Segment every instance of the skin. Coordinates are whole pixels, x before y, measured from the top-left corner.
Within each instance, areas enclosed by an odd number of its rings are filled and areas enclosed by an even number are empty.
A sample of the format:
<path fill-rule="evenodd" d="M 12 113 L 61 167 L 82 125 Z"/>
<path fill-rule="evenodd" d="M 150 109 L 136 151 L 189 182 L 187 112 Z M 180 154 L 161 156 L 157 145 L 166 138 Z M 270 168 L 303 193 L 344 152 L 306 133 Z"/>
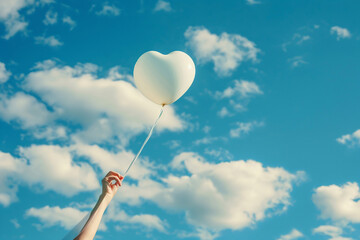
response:
<path fill-rule="evenodd" d="M 116 172 L 110 171 L 102 180 L 102 192 L 97 202 L 90 215 L 88 220 L 79 234 L 74 240 L 92 240 L 95 236 L 103 215 L 107 207 L 116 193 L 118 189 L 121 185 L 124 178 L 123 176 Z"/>

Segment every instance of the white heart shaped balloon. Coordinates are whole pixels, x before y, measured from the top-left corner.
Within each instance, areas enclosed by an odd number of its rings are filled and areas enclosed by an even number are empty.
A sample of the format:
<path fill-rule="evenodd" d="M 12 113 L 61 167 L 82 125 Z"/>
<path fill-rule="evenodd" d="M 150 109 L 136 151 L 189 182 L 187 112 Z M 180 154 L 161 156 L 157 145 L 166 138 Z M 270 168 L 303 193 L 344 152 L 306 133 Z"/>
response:
<path fill-rule="evenodd" d="M 135 84 L 142 94 L 155 103 L 162 105 L 167 105 L 172 103 L 179 99 L 188 89 L 191 85 L 195 76 L 195 66 L 193 60 L 186 53 L 179 51 L 174 51 L 167 55 L 164 55 L 155 51 L 150 51 L 143 54 L 137 61 L 134 68 L 134 78 Z"/>

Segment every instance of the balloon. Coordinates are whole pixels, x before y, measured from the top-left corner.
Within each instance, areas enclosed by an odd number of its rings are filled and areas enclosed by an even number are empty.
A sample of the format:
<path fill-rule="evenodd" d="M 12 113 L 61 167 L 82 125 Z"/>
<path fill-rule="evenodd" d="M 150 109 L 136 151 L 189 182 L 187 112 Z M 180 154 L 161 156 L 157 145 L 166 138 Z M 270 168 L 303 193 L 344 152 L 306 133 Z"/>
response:
<path fill-rule="evenodd" d="M 134 70 L 134 80 L 137 87 L 143 95 L 153 102 L 162 105 L 167 105 L 172 103 L 179 99 L 188 89 L 191 85 L 195 76 L 195 66 L 193 60 L 186 53 L 179 51 L 174 51 L 167 55 L 164 55 L 155 51 L 149 51 L 140 56 L 135 65 Z"/>

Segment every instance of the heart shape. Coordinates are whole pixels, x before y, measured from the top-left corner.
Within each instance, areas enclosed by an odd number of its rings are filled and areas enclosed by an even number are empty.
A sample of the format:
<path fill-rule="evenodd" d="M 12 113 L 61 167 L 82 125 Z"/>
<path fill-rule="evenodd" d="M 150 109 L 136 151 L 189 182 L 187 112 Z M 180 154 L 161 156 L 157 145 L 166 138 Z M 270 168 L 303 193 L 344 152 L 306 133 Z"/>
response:
<path fill-rule="evenodd" d="M 195 77 L 195 66 L 193 60 L 186 53 L 179 51 L 174 51 L 167 55 L 164 55 L 156 51 L 149 51 L 140 56 L 135 65 L 134 70 L 134 80 L 137 87 L 143 95 L 153 102 L 162 105 L 167 105 L 172 103 L 179 99 L 190 87 Z"/>

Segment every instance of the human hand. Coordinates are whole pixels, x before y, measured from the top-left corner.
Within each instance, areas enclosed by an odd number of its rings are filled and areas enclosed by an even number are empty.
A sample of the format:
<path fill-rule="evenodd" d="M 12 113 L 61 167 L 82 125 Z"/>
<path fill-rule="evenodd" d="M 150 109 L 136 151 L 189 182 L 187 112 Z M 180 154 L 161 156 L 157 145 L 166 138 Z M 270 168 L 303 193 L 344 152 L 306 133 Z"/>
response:
<path fill-rule="evenodd" d="M 102 180 L 102 197 L 105 197 L 110 201 L 116 193 L 118 189 L 118 187 L 120 187 L 124 178 L 123 176 L 116 172 L 110 171 Z"/>

